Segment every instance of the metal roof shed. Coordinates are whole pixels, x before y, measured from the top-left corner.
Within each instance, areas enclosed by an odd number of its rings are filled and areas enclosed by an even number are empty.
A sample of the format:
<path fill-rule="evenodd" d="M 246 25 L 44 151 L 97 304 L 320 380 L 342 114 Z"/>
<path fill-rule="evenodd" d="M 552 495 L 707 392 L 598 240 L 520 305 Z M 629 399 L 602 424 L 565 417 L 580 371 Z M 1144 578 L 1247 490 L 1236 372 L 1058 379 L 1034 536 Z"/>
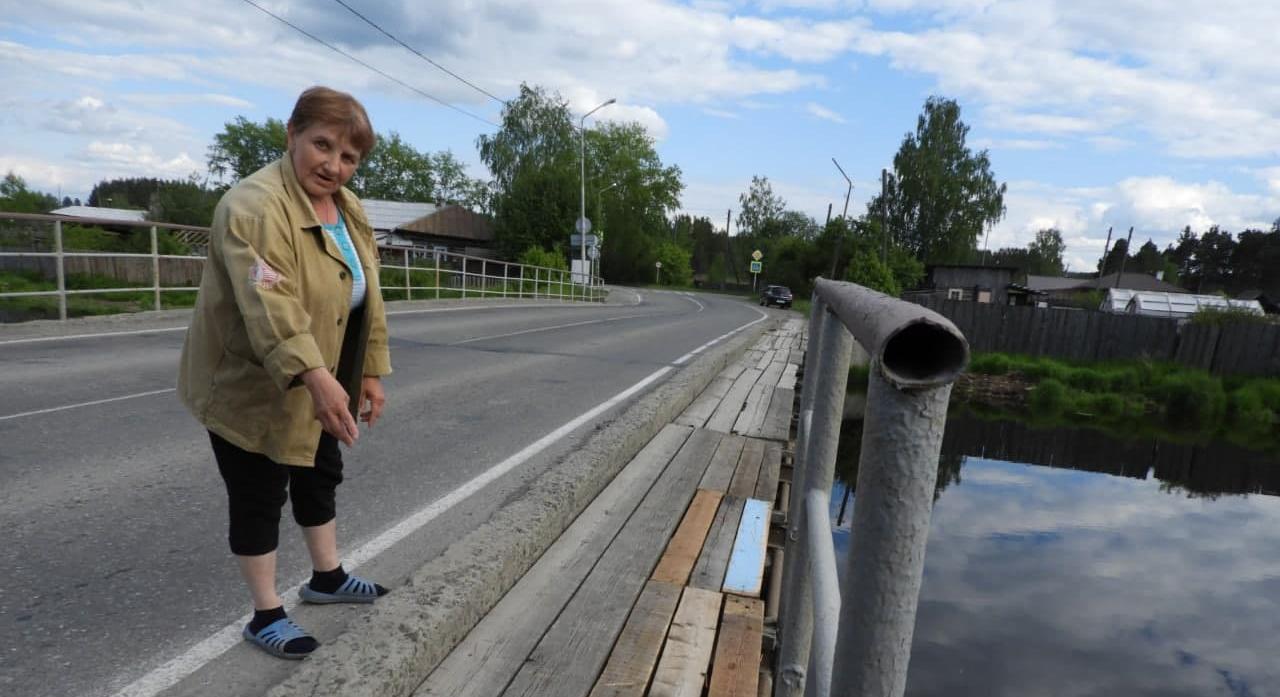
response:
<path fill-rule="evenodd" d="M 1125 313 L 1131 300 L 1138 291 L 1128 289 L 1112 288 L 1108 288 L 1098 309 L 1103 312 L 1116 313 Z"/>

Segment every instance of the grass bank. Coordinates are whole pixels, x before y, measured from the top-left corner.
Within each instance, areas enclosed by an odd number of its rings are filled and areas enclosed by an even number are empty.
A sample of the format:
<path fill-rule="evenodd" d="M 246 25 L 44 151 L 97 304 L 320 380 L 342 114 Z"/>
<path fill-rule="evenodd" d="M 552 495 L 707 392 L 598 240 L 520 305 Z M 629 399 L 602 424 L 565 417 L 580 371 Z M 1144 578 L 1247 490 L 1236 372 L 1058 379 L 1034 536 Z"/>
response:
<path fill-rule="evenodd" d="M 71 290 L 91 290 L 113 288 L 139 288 L 135 290 L 68 295 L 67 312 L 69 317 L 91 316 L 154 310 L 154 296 L 150 284 L 133 284 L 111 277 L 82 274 L 68 274 L 65 279 L 66 289 Z M 43 319 L 55 319 L 59 317 L 57 296 L 29 296 L 25 297 L 0 299 L 0 321 L 25 321 Z M 0 292 L 48 292 L 57 290 L 56 282 L 44 279 L 38 272 L 17 271 L 13 272 L 0 272 Z M 163 291 L 161 295 L 162 309 L 186 308 L 195 305 L 195 291 Z"/>
<path fill-rule="evenodd" d="M 1024 420 L 1047 425 L 1082 425 L 1098 428 L 1120 435 L 1153 435 L 1186 442 L 1222 438 L 1251 449 L 1280 451 L 1280 379 L 1233 376 L 1223 378 L 1175 364 L 1146 361 L 1120 361 L 1097 363 L 1076 363 L 1050 358 L 994 353 L 974 354 L 963 383 L 995 382 L 1003 386 L 1002 393 L 1016 398 L 993 403 L 983 398 L 992 392 L 979 389 L 953 391 L 953 400 L 979 411 L 1000 412 Z M 850 372 L 850 390 L 865 390 L 867 368 L 854 365 Z"/>

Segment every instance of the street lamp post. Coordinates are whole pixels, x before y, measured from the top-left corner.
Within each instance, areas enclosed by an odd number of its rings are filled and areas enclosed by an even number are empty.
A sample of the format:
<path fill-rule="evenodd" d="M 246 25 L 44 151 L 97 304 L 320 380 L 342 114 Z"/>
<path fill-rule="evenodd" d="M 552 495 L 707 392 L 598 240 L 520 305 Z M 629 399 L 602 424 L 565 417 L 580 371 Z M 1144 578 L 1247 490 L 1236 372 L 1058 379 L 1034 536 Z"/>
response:
<path fill-rule="evenodd" d="M 585 220 L 585 120 L 594 112 L 604 107 L 616 103 L 616 98 L 610 98 L 584 114 L 580 120 L 580 220 Z M 588 229 L 583 228 L 579 233 L 581 235 L 580 240 L 581 265 L 580 270 L 585 273 L 587 268 L 586 247 Z M 590 283 L 591 279 L 587 277 L 586 283 Z"/>
<path fill-rule="evenodd" d="M 619 181 L 597 190 L 597 215 L 599 219 L 599 226 L 597 234 L 601 243 L 598 247 L 598 253 L 602 250 L 602 246 L 604 230 L 604 215 L 601 203 L 601 196 L 603 192 L 610 190 L 623 183 Z M 591 277 L 594 277 L 594 271 L 600 264 L 600 259 L 593 260 L 592 267 L 593 272 Z"/>

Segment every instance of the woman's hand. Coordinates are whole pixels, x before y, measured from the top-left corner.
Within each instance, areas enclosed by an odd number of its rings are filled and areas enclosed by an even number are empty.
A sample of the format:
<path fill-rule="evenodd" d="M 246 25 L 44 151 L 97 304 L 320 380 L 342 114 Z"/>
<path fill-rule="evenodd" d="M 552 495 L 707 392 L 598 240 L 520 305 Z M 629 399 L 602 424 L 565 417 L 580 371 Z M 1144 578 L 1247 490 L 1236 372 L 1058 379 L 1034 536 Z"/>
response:
<path fill-rule="evenodd" d="M 342 385 L 325 368 L 313 368 L 302 373 L 301 378 L 311 395 L 316 415 L 324 431 L 350 447 L 359 436 L 358 427 L 348 408 L 349 397 Z"/>
<path fill-rule="evenodd" d="M 385 405 L 385 396 L 379 376 L 363 376 L 361 384 L 361 394 L 358 403 L 360 410 L 360 419 L 368 424 L 371 429 L 375 422 L 379 419 Z"/>

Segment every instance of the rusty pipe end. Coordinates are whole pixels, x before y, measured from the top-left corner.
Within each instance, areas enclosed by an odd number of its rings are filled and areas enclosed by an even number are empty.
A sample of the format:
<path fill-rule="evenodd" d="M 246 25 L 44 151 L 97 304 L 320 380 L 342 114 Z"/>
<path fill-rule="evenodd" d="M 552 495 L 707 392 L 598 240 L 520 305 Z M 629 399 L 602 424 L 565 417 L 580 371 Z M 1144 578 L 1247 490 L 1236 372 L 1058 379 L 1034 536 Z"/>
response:
<path fill-rule="evenodd" d="M 880 371 L 889 382 L 900 389 L 917 389 L 939 386 L 953 382 L 967 366 L 969 359 L 969 347 L 967 341 L 954 327 L 937 323 L 924 316 L 893 332 L 882 344 L 879 357 Z"/>

